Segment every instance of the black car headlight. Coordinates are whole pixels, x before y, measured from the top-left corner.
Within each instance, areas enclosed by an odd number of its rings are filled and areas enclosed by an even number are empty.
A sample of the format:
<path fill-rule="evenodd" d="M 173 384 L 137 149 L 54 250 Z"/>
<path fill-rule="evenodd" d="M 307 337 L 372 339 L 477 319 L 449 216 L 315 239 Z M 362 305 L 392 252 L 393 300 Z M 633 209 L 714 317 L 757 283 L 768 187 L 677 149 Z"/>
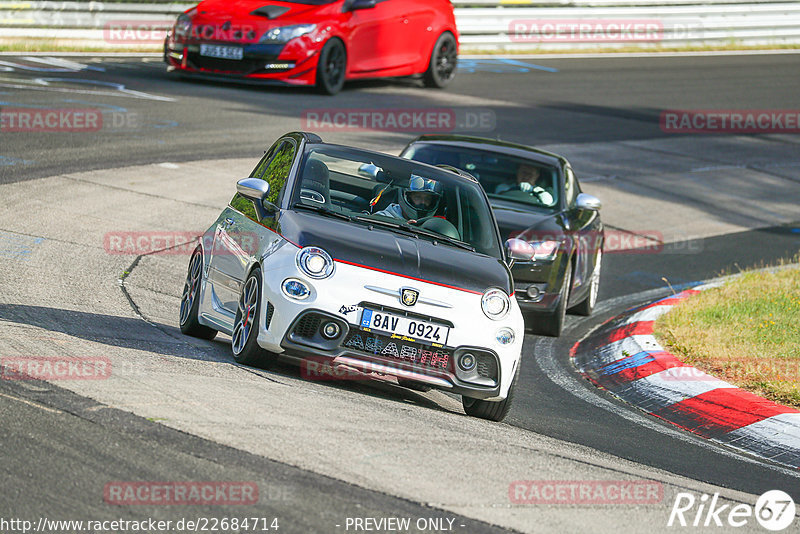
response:
<path fill-rule="evenodd" d="M 299 24 L 296 25 L 277 27 L 266 32 L 261 38 L 259 43 L 264 44 L 284 44 L 293 39 L 311 32 L 316 28 L 316 24 Z"/>
<path fill-rule="evenodd" d="M 510 309 L 510 300 L 507 294 L 500 289 L 494 288 L 489 288 L 483 295 L 481 305 L 482 303 L 482 310 L 487 317 L 493 320 L 501 320 L 507 315 Z"/>
<path fill-rule="evenodd" d="M 305 247 L 298 252 L 296 259 L 298 268 L 306 275 L 315 279 L 321 279 L 326 278 L 332 275 L 334 270 L 334 263 L 330 255 L 323 249 L 316 247 Z"/>

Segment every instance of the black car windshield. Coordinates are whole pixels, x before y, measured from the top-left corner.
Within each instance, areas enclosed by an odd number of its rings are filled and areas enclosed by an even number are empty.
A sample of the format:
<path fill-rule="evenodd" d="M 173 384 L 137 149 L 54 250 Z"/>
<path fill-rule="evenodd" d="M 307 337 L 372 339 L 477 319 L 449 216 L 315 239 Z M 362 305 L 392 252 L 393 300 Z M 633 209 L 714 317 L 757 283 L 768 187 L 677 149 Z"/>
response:
<path fill-rule="evenodd" d="M 555 209 L 560 205 L 559 173 L 558 168 L 538 161 L 483 150 L 436 144 L 419 143 L 410 147 L 403 157 L 435 165 L 445 164 L 467 171 L 478 179 L 490 199 L 501 199 L 546 209 Z"/>
<path fill-rule="evenodd" d="M 295 188 L 293 205 L 298 208 L 312 210 L 323 216 L 348 217 L 355 224 L 370 224 L 394 232 L 471 250 L 498 258 L 503 258 L 497 235 L 491 209 L 480 186 L 476 183 L 445 170 L 390 156 L 338 146 L 319 146 L 312 148 L 306 153 L 300 173 L 299 187 Z"/>

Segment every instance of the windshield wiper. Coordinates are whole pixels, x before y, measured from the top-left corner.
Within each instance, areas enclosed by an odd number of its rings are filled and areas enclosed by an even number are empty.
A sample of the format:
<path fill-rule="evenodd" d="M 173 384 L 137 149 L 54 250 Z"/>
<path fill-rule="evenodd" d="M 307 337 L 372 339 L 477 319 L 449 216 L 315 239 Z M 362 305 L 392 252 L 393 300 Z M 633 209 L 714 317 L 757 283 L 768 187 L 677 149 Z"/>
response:
<path fill-rule="evenodd" d="M 374 224 L 404 231 L 415 236 L 423 235 L 458 247 L 464 249 L 475 252 L 475 248 L 467 243 L 436 232 L 431 231 L 418 227 L 413 226 L 406 223 L 398 223 L 387 221 L 356 216 L 354 220 L 370 224 Z"/>
<path fill-rule="evenodd" d="M 410 229 L 416 233 L 428 236 L 433 238 L 464 249 L 474 252 L 476 251 L 475 247 L 463 241 L 453 238 L 449 236 L 418 227 L 409 226 Z"/>
<path fill-rule="evenodd" d="M 417 235 L 413 227 L 412 227 L 406 223 L 399 223 L 378 219 L 373 219 L 368 217 L 358 216 L 354 216 L 352 220 L 358 221 L 366 224 L 386 227 L 397 230 L 401 230 L 413 236 Z"/>
<path fill-rule="evenodd" d="M 348 221 L 352 221 L 353 217 L 321 206 L 308 205 L 300 203 L 298 203 L 292 206 L 294 209 L 301 208 L 328 216 Z"/>

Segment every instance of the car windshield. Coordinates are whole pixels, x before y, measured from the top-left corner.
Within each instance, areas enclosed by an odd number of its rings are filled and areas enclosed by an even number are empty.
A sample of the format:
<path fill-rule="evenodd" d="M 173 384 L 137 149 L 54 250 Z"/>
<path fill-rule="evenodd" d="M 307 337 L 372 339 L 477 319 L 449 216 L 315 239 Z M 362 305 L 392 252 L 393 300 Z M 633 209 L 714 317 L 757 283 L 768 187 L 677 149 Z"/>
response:
<path fill-rule="evenodd" d="M 460 147 L 420 143 L 411 147 L 402 157 L 435 165 L 445 164 L 467 171 L 478 179 L 490 199 L 499 199 L 522 203 L 538 208 L 555 209 L 560 203 L 560 190 L 558 186 L 559 171 L 556 167 L 537 161 L 489 151 Z"/>
<path fill-rule="evenodd" d="M 325 146 L 311 148 L 304 158 L 299 183 L 294 192 L 294 207 L 314 211 L 324 216 L 348 219 L 357 224 L 372 224 L 395 232 L 470 250 L 499 258 L 503 258 L 490 207 L 479 185 L 445 170 L 394 157 L 342 147 Z"/>

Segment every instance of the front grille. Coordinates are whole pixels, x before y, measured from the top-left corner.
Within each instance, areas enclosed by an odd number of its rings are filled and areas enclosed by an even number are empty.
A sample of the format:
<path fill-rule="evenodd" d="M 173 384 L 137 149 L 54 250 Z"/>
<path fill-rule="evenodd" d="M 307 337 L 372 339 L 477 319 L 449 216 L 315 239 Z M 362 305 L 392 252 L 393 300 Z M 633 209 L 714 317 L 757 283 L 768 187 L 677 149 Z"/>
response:
<path fill-rule="evenodd" d="M 408 342 L 382 335 L 353 329 L 349 333 L 342 346 L 351 350 L 410 364 L 431 370 L 438 370 L 445 371 L 450 369 L 453 355 L 451 350 L 444 348 L 438 349 L 417 343 Z"/>
<path fill-rule="evenodd" d="M 237 60 L 225 59 L 202 56 L 198 53 L 188 53 L 188 60 L 189 64 L 198 69 L 229 73 L 246 74 L 251 74 L 263 69 L 267 61 L 266 59 L 249 59 Z"/>
<path fill-rule="evenodd" d="M 303 316 L 298 322 L 293 331 L 294 336 L 301 338 L 312 339 L 319 330 L 322 318 L 319 315 L 310 313 Z"/>
<path fill-rule="evenodd" d="M 481 377 L 488 378 L 493 380 L 497 380 L 497 362 L 495 357 L 489 354 L 476 353 L 477 365 L 477 372 Z"/>

